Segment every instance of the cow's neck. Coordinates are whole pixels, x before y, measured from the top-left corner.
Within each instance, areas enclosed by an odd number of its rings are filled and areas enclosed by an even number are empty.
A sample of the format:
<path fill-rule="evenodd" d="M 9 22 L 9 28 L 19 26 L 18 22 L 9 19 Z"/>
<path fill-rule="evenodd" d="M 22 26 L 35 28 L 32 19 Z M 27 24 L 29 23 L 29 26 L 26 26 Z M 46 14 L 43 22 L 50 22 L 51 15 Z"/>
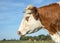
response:
<path fill-rule="evenodd" d="M 60 43 L 60 32 L 57 32 L 57 28 L 59 30 L 58 26 L 54 25 L 56 24 L 53 24 L 53 18 L 52 20 L 49 18 L 48 17 L 45 13 L 45 15 L 43 14 L 40 15 L 39 13 L 40 17 L 40 22 L 41 20 L 42 24 L 45 28 L 46 29 L 47 29 L 50 34 L 50 35 L 52 39 L 55 43 Z M 46 16 L 46 17 L 45 18 L 45 16 Z M 54 22 L 55 23 L 57 22 Z"/>
<path fill-rule="evenodd" d="M 45 28 L 46 29 L 48 30 L 52 38 L 56 43 L 60 43 L 60 28 L 59 30 L 60 24 L 57 23 L 60 23 L 59 20 L 60 20 L 59 16 L 60 18 L 60 12 L 59 14 L 60 10 L 60 6 L 57 4 L 54 5 L 52 5 L 45 7 L 47 6 L 40 8 L 38 8 L 39 17 L 42 24 Z M 55 8 L 55 6 L 56 6 L 56 7 Z M 58 25 L 57 26 L 57 24 L 58 24 Z M 59 26 L 59 27 L 58 28 L 58 26 Z"/>
<path fill-rule="evenodd" d="M 59 12 L 60 8 L 60 6 L 58 4 L 54 4 L 52 5 L 47 6 L 39 8 L 38 7 L 38 11 L 40 19 L 40 20 L 45 28 L 49 31 L 50 34 L 53 34 L 57 32 L 58 25 L 55 24 L 59 24 L 56 22 L 58 22 L 58 18 L 60 14 L 59 15 L 60 10 Z M 59 28 L 58 30 L 60 30 Z"/>

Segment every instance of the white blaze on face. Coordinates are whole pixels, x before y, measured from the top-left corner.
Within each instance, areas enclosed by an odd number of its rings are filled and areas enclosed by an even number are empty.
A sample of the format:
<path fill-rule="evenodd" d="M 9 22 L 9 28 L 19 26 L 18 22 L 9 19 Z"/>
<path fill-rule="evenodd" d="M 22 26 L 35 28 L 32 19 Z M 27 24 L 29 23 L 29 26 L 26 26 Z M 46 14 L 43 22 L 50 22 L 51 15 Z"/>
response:
<path fill-rule="evenodd" d="M 26 10 L 25 14 L 20 26 L 18 31 L 22 32 L 21 33 L 21 35 L 25 35 L 27 32 L 30 33 L 34 31 L 34 32 L 38 30 L 39 28 L 43 27 L 39 19 L 37 20 L 35 20 L 32 14 L 28 14 L 32 12 L 31 10 Z M 29 15 L 29 17 L 27 22 L 26 17 L 28 17 Z"/>
<path fill-rule="evenodd" d="M 29 15 L 30 16 L 28 22 L 25 18 L 25 16 L 23 19 L 21 23 L 20 27 L 18 31 L 20 31 L 22 34 L 23 35 L 27 33 L 29 30 L 29 33 L 34 32 L 32 31 L 36 29 L 37 31 L 41 26 L 42 28 L 42 25 L 40 21 L 41 20 L 35 20 L 33 16 L 31 15 L 33 14 Z M 28 13 L 27 15 L 25 15 L 27 18 Z"/>

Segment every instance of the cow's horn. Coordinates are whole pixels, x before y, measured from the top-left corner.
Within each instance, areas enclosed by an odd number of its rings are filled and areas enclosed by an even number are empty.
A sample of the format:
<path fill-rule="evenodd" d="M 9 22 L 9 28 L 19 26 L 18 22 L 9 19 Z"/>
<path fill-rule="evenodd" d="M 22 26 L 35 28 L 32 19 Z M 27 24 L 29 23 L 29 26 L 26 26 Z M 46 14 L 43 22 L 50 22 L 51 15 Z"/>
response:
<path fill-rule="evenodd" d="M 30 9 L 34 7 L 33 5 L 28 5 L 26 9 L 29 9 L 30 7 Z"/>

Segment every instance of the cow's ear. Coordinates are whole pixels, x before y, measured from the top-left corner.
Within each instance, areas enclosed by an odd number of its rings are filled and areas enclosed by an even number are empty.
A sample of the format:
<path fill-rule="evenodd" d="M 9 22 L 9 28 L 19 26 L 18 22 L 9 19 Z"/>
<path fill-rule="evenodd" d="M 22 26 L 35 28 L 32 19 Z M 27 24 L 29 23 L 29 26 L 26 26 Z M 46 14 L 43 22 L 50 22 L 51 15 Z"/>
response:
<path fill-rule="evenodd" d="M 34 8 L 32 9 L 34 13 L 37 13 L 37 8 L 36 7 L 32 7 Z"/>
<path fill-rule="evenodd" d="M 33 15 L 36 20 L 38 20 L 39 16 L 38 18 L 39 14 L 38 11 L 36 7 L 33 7 L 33 11 L 32 9 L 33 13 Z"/>

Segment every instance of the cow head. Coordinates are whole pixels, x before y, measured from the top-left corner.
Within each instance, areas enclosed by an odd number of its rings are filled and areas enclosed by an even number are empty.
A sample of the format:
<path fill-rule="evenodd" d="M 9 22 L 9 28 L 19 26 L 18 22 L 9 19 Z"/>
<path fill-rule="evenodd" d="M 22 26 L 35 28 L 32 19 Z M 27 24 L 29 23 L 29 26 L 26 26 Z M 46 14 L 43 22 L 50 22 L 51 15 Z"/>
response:
<path fill-rule="evenodd" d="M 18 32 L 20 35 L 24 35 L 30 33 L 36 32 L 37 31 L 42 27 L 43 27 L 40 21 L 38 12 L 36 7 L 35 7 L 31 5 L 27 6 L 27 8 L 25 10 L 24 17 L 23 18 L 20 26 Z"/>

